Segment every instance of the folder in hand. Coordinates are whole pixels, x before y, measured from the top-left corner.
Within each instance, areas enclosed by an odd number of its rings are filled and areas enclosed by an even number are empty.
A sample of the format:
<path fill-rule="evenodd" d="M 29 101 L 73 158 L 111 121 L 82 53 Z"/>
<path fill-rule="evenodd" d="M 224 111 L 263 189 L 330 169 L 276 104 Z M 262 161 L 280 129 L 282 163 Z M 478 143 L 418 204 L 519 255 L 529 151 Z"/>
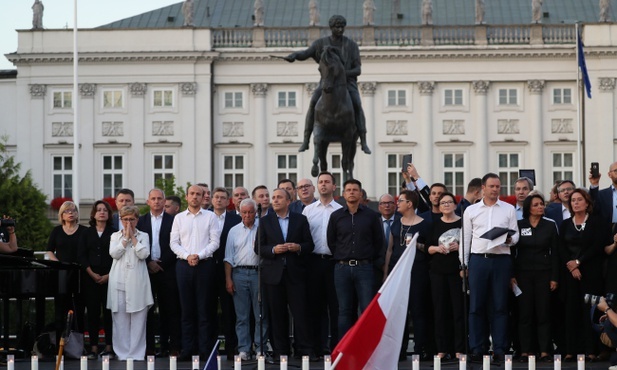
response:
<path fill-rule="evenodd" d="M 517 232 L 514 230 L 502 227 L 493 227 L 493 228 L 482 235 L 479 237 L 481 238 L 489 240 L 493 240 L 507 233 L 509 237 L 513 235 Z"/>

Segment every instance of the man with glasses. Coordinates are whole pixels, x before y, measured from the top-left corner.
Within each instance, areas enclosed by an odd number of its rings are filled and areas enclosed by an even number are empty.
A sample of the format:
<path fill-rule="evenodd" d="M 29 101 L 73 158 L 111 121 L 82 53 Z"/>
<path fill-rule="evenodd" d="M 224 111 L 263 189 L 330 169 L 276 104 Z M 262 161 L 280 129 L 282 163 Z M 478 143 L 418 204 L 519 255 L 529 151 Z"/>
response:
<path fill-rule="evenodd" d="M 310 179 L 304 178 L 298 182 L 298 186 L 296 188 L 299 199 L 291 203 L 289 208 L 291 212 L 302 213 L 305 207 L 317 201 L 317 200 L 314 196 L 315 188 Z"/>
<path fill-rule="evenodd" d="M 570 197 L 572 193 L 576 187 L 573 181 L 569 180 L 563 180 L 557 188 L 559 198 L 562 203 L 551 203 L 545 207 L 545 214 L 547 218 L 554 220 L 558 227 L 559 227 L 564 220 L 571 217 L 570 211 L 567 207 Z"/>
<path fill-rule="evenodd" d="M 589 192 L 594 202 L 593 210 L 595 214 L 599 214 L 603 218 L 607 224 L 613 224 L 617 223 L 617 162 L 613 162 L 609 167 L 608 176 L 611 181 L 611 185 L 605 189 L 599 190 L 599 183 L 601 176 L 593 177 L 591 170 L 589 176 L 590 184 L 590 188 Z"/>

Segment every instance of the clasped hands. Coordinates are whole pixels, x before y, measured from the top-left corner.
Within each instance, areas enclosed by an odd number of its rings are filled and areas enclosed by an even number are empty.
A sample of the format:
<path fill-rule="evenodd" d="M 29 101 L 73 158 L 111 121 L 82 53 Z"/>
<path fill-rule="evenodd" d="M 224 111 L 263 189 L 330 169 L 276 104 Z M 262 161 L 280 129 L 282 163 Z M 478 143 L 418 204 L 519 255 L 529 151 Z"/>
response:
<path fill-rule="evenodd" d="M 280 254 L 288 252 L 298 252 L 298 254 L 301 250 L 301 246 L 299 244 L 289 242 L 291 243 L 286 243 L 275 245 L 273 249 L 273 253 L 276 254 Z"/>

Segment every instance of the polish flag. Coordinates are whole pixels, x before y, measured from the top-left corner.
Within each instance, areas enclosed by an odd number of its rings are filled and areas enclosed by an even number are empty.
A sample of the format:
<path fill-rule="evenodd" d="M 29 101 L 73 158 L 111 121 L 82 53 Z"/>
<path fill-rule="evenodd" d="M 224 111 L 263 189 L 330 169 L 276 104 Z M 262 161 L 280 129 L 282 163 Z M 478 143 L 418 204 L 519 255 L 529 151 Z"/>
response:
<path fill-rule="evenodd" d="M 361 369 L 372 370 L 391 370 L 397 368 L 408 304 L 411 272 L 416 252 L 416 245 L 418 234 L 416 234 L 408 245 L 401 257 L 377 294 L 355 324 L 340 341 L 332 353 L 333 365 L 330 369 L 349 370 L 357 370 Z"/>

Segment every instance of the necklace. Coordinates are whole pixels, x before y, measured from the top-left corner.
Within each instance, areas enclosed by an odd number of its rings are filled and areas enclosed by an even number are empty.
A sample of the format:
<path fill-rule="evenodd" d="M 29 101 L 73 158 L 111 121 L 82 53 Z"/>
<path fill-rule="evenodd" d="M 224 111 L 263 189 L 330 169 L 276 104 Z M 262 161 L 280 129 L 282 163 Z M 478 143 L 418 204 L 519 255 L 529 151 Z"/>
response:
<path fill-rule="evenodd" d="M 578 225 L 577 225 L 575 221 L 575 217 L 572 217 L 572 221 L 576 230 L 579 232 L 581 232 L 585 229 L 587 218 L 588 220 L 588 214 L 586 214 L 582 224 Z"/>
<path fill-rule="evenodd" d="M 401 247 L 405 247 L 406 245 L 406 236 L 413 225 L 409 225 L 405 231 L 404 232 L 405 225 L 404 225 L 401 220 L 401 226 L 400 235 L 399 244 Z"/>

